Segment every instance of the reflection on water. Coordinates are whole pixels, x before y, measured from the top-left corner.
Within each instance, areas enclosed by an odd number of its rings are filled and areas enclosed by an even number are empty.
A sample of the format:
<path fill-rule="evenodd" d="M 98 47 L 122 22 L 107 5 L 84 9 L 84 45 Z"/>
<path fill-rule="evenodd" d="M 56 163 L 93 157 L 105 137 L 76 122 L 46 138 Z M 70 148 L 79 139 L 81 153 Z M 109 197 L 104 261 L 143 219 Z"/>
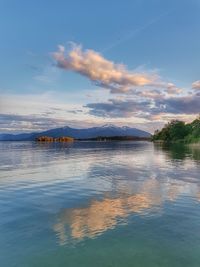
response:
<path fill-rule="evenodd" d="M 143 210 L 150 208 L 153 204 L 153 200 L 142 194 L 137 194 L 139 195 L 127 196 L 128 197 L 123 196 L 114 199 L 106 197 L 101 201 L 93 200 L 90 202 L 88 207 L 83 208 L 67 209 L 62 212 L 59 218 L 59 222 L 54 225 L 54 229 L 59 235 L 60 240 L 60 244 L 65 244 L 67 240 L 67 233 L 65 229 L 67 224 L 69 225 L 71 237 L 80 240 L 85 237 L 92 238 L 103 232 L 116 226 L 119 218 L 125 218 L 131 213 L 142 213 Z"/>
<path fill-rule="evenodd" d="M 86 207 L 65 209 L 60 212 L 58 222 L 54 225 L 54 229 L 58 234 L 60 240 L 60 244 L 62 245 L 72 238 L 77 240 L 81 240 L 85 237 L 92 238 L 104 232 L 117 226 L 117 224 L 122 222 L 124 223 L 128 221 L 127 217 L 132 213 L 140 213 L 141 215 L 151 211 L 157 207 L 156 212 L 161 212 L 162 205 L 166 201 L 175 201 L 180 194 L 188 191 L 193 193 L 193 197 L 200 202 L 200 189 L 199 185 L 188 184 L 187 182 L 174 182 L 160 183 L 157 179 L 149 177 L 149 179 L 142 182 L 139 186 L 138 192 L 133 195 L 127 194 L 129 190 L 128 186 L 124 192 L 118 192 L 119 197 L 115 198 L 111 197 L 108 192 L 101 200 L 91 200 Z M 198 146 L 189 146 L 178 144 L 173 145 L 154 145 L 157 151 L 164 152 L 164 156 L 172 160 L 184 160 L 188 158 L 191 158 L 195 160 L 200 160 L 200 150 Z M 133 186 L 137 189 L 138 185 L 136 182 Z"/>
<path fill-rule="evenodd" d="M 181 257 L 189 259 L 189 266 L 200 266 L 200 260 L 197 256 L 200 248 L 200 235 L 198 230 L 200 226 L 200 147 L 179 145 L 165 146 L 156 145 L 146 142 L 85 142 L 69 144 L 39 144 L 28 142 L 0 142 L 1 151 L 0 204 L 0 261 L 5 267 L 18 266 L 22 267 L 29 266 L 81 266 L 97 266 L 94 257 L 94 262 L 90 264 L 87 260 L 95 247 L 103 255 L 107 254 L 106 246 L 116 244 L 112 251 L 112 255 L 107 256 L 100 266 L 132 266 L 132 262 L 139 266 L 176 266 L 180 266 L 175 259 L 177 256 L 182 264 Z M 127 262 L 120 265 L 120 259 L 116 256 L 122 251 Z M 172 243 L 177 248 L 175 258 L 173 254 Z M 12 257 L 7 256 L 12 250 Z M 160 258 L 155 260 L 155 254 Z M 188 243 L 192 251 L 188 250 Z M 60 256 L 63 248 L 65 252 Z"/>
<path fill-rule="evenodd" d="M 175 143 L 176 144 L 154 144 L 154 147 L 159 150 L 162 149 L 165 154 L 171 159 L 177 159 L 184 160 L 188 158 L 191 159 L 198 161 L 200 161 L 200 145 L 198 144 L 187 145 Z"/>
<path fill-rule="evenodd" d="M 126 192 L 118 192 L 118 198 L 112 198 L 107 192 L 102 200 L 91 200 L 86 207 L 65 209 L 59 214 L 58 222 L 53 226 L 58 235 L 60 245 L 64 245 L 67 241 L 71 242 L 71 239 L 75 239 L 81 241 L 84 237 L 93 238 L 104 232 L 117 226 L 117 224 L 123 223 L 128 223 L 128 217 L 133 213 L 138 213 L 142 216 L 146 216 L 149 213 L 155 212 L 158 214 L 162 212 L 162 207 L 165 201 L 175 201 L 183 193 L 188 191 L 193 193 L 193 197 L 198 201 L 200 201 L 200 186 L 189 185 L 188 183 L 175 182 L 171 183 L 168 182 L 161 185 L 158 180 L 154 178 L 150 178 L 149 180 L 143 182 L 139 187 L 138 192 L 133 195 L 128 195 L 129 188 L 126 189 Z M 135 187 L 138 186 L 136 182 Z"/>

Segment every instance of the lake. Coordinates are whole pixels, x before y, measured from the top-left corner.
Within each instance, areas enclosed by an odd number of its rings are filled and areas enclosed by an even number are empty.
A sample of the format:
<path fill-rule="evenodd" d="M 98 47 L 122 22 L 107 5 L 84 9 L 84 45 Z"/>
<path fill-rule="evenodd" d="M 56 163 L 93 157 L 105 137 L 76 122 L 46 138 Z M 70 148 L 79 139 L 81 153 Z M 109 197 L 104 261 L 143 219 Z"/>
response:
<path fill-rule="evenodd" d="M 179 145 L 161 147 L 148 142 L 78 142 L 66 144 L 46 144 L 30 142 L 0 142 L 1 173 L 0 178 L 0 266 L 5 267 L 116 267 L 200 267 L 200 149 Z"/>

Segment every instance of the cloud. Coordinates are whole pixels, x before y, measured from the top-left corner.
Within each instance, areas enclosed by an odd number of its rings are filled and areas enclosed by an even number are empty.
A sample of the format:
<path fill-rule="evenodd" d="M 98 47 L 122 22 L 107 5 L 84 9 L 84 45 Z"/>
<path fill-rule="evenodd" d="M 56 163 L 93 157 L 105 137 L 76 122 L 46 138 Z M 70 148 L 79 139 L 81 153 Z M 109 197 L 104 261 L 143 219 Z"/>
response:
<path fill-rule="evenodd" d="M 45 68 L 41 75 L 35 76 L 35 79 L 43 82 L 54 82 L 59 72 L 58 67 L 67 71 L 73 71 L 82 75 L 89 79 L 95 85 L 102 88 L 101 90 L 95 90 L 83 97 L 79 92 L 56 93 L 52 91 L 38 95 L 8 95 L 1 99 L 0 109 L 3 114 L 1 125 L 2 131 L 33 131 L 43 130 L 54 127 L 61 127 L 67 125 L 77 125 L 83 127 L 90 125 L 102 124 L 106 121 L 127 124 L 139 122 L 146 123 L 154 120 L 162 119 L 164 115 L 181 116 L 185 114 L 190 115 L 200 113 L 200 90 L 191 90 L 188 93 L 171 82 L 165 81 L 157 75 L 155 71 L 149 71 L 139 68 L 134 71 L 128 70 L 124 64 L 117 64 L 105 58 L 99 53 L 92 50 L 83 50 L 82 47 L 74 44 L 69 51 L 66 51 L 64 46 L 59 46 L 58 51 L 53 53 L 53 57 L 56 61 L 56 65 Z M 200 81 L 197 81 L 192 84 L 193 89 L 200 89 Z M 84 94 L 89 93 L 86 90 Z"/>
<path fill-rule="evenodd" d="M 40 115 L 28 115 L 8 114 L 0 114 L 0 118 L 1 132 L 6 132 L 8 128 L 10 132 L 11 131 L 18 132 L 25 131 L 37 131 L 46 130 L 50 128 L 54 125 L 63 125 L 65 120 L 61 119 L 51 118 L 47 117 L 44 113 L 44 116 Z"/>
<path fill-rule="evenodd" d="M 151 101 L 149 100 L 139 102 L 135 100 L 125 100 L 113 99 L 109 99 L 109 101 L 104 103 L 91 103 L 86 105 L 86 107 L 90 109 L 90 114 L 93 115 L 101 117 L 109 117 L 113 118 L 118 117 L 122 118 L 125 117 L 131 117 L 135 115 L 139 116 L 139 115 L 142 111 L 142 113 L 145 118 L 145 112 L 149 112 L 150 111 Z"/>
<path fill-rule="evenodd" d="M 108 117 L 112 118 L 119 117 L 140 117 L 148 119 L 156 118 L 156 115 L 165 114 L 198 114 L 200 111 L 200 96 L 196 95 L 187 95 L 189 96 L 175 97 L 156 98 L 153 100 L 147 99 L 142 101 L 125 99 L 126 100 L 109 99 L 109 102 L 95 103 L 90 103 L 85 106 L 90 109 L 89 114 L 102 117 Z"/>
<path fill-rule="evenodd" d="M 200 80 L 196 81 L 192 83 L 192 88 L 195 89 L 200 89 Z"/>
<path fill-rule="evenodd" d="M 177 95 L 182 93 L 184 91 L 182 89 L 177 87 L 175 84 L 171 83 L 167 83 L 166 88 L 166 92 L 170 95 Z"/>
<path fill-rule="evenodd" d="M 139 96 L 143 98 L 152 99 L 163 99 L 165 97 L 164 93 L 163 93 L 159 90 L 155 89 L 153 90 L 149 90 L 137 91 L 136 90 L 135 95 Z"/>
<path fill-rule="evenodd" d="M 167 98 L 158 102 L 157 104 L 163 105 L 163 110 L 165 113 L 180 114 L 198 114 L 200 111 L 200 96 L 196 95 L 190 95 L 186 96 L 180 97 L 175 97 Z"/>
<path fill-rule="evenodd" d="M 93 50 L 83 50 L 81 46 L 73 44 L 70 50 L 66 51 L 64 46 L 60 45 L 58 47 L 58 51 L 53 53 L 53 57 L 55 60 L 58 67 L 67 71 L 73 71 L 78 73 L 86 77 L 96 85 L 103 88 L 108 89 L 111 94 L 119 94 L 141 96 L 139 97 L 150 99 L 154 99 L 163 98 L 167 96 L 173 96 L 182 94 L 184 90 L 178 87 L 173 83 L 162 80 L 155 71 L 137 71 L 139 70 L 132 71 L 128 70 L 123 64 L 117 64 L 104 58 L 101 54 Z"/>
<path fill-rule="evenodd" d="M 109 88 L 113 93 L 115 90 L 123 93 L 129 91 L 132 87 L 139 86 L 144 86 L 154 84 L 157 78 L 155 74 L 140 73 L 134 72 L 127 70 L 123 64 L 116 64 L 106 59 L 100 54 L 92 50 L 82 50 L 82 47 L 75 44 L 70 51 L 66 54 L 64 46 L 59 45 L 58 51 L 53 53 L 53 57 L 56 61 L 58 67 L 64 69 L 68 71 L 73 71 L 78 73 L 86 77 L 97 85 L 102 87 Z"/>
<path fill-rule="evenodd" d="M 46 116 L 49 114 L 39 115 L 25 115 L 15 114 L 1 113 L 0 116 L 0 129 L 1 129 L 0 133 L 12 133 L 33 132 L 38 132 L 48 130 L 53 128 L 62 127 L 68 126 L 78 128 L 90 127 L 94 125 L 94 122 L 89 120 L 89 119 L 82 120 L 66 118 L 67 119 L 61 118 L 55 118 Z"/>

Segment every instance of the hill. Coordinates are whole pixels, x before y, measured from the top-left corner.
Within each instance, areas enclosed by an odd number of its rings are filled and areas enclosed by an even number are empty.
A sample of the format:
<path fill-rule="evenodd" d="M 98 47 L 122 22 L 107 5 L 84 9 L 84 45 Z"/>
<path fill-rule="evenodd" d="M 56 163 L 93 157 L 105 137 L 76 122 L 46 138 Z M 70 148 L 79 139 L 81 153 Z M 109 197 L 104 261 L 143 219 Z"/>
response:
<path fill-rule="evenodd" d="M 102 137 L 107 136 L 105 137 L 124 136 L 130 136 L 146 138 L 150 138 L 151 134 L 145 131 L 144 131 L 126 126 L 120 127 L 108 124 L 100 127 L 96 127 L 80 129 L 73 128 L 66 126 L 66 127 L 51 129 L 46 131 L 34 133 L 26 133 L 14 135 L 15 134 L 0 134 L 0 141 L 32 141 L 36 139 L 38 137 L 42 135 L 43 136 L 50 136 L 56 138 L 62 136 L 67 136 L 72 137 L 76 139 L 87 139 L 96 138 L 100 136 Z"/>

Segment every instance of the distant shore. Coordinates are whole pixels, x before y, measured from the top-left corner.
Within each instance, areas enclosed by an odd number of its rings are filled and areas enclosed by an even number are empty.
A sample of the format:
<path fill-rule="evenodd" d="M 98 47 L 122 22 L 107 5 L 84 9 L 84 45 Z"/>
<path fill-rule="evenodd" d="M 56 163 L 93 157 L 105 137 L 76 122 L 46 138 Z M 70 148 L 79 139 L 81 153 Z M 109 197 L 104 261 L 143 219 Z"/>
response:
<path fill-rule="evenodd" d="M 49 137 L 41 138 L 37 138 L 34 140 L 0 140 L 0 142 L 29 142 L 46 143 L 58 143 L 75 142 L 92 141 L 101 142 L 120 141 L 146 141 L 150 142 L 152 141 L 151 138 L 147 137 L 128 136 L 98 136 L 100 137 L 88 138 L 79 138 L 65 137 L 57 138 Z"/>
<path fill-rule="evenodd" d="M 144 137 L 128 136 L 99 136 L 99 137 L 83 139 L 75 139 L 76 142 L 76 140 L 79 141 L 151 141 L 151 138 Z"/>

